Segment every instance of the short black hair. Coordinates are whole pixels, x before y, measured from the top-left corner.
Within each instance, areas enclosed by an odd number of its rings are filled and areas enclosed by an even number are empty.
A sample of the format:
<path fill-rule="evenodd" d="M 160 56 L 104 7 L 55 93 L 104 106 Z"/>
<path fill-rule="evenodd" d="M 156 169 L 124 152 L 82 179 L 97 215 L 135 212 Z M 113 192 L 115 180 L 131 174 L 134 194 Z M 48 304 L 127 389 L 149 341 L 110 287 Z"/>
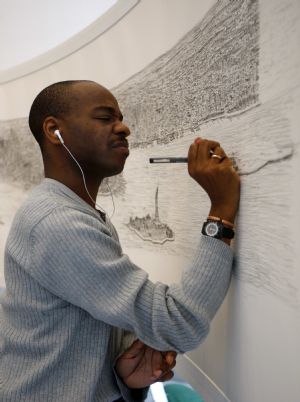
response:
<path fill-rule="evenodd" d="M 77 84 L 83 82 L 93 82 L 86 80 L 69 80 L 55 83 L 45 88 L 37 95 L 32 104 L 29 115 L 29 127 L 37 142 L 41 145 L 43 141 L 43 123 L 46 117 L 51 116 L 58 117 L 63 117 L 71 111 L 74 104 L 72 101 L 72 87 Z"/>

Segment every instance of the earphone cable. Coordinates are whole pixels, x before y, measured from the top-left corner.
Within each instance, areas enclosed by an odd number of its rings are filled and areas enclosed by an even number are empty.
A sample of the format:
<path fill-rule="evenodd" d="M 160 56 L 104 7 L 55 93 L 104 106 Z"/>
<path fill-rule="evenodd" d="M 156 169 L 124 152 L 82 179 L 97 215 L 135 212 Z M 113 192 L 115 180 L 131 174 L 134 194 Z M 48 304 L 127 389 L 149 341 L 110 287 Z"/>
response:
<path fill-rule="evenodd" d="M 87 194 L 93 203 L 99 208 L 102 213 L 106 214 L 105 210 L 99 205 L 96 202 L 92 197 L 89 192 L 87 187 L 84 173 L 79 163 L 76 159 L 72 153 L 64 143 L 62 143 L 63 146 L 67 151 L 79 168 L 82 175 L 84 186 L 87 193 Z M 112 199 L 113 207 L 113 211 L 111 217 L 110 215 L 110 220 L 113 216 L 115 211 L 115 205 L 113 197 L 109 184 L 107 183 L 110 193 Z"/>
<path fill-rule="evenodd" d="M 112 219 L 113 215 L 114 217 L 115 209 L 115 204 L 113 194 L 110 187 L 108 180 L 107 181 L 107 185 L 109 189 L 110 194 L 113 206 L 112 216 L 111 214 L 110 219 Z"/>

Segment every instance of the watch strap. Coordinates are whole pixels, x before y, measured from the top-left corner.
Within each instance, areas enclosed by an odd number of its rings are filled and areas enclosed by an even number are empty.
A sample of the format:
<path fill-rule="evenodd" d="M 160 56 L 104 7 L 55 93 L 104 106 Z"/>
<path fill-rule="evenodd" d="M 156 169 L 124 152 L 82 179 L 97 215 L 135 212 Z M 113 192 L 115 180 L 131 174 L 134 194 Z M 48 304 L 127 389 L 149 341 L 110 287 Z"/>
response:
<path fill-rule="evenodd" d="M 234 238 L 235 233 L 233 229 L 225 226 L 222 222 L 221 220 L 209 219 L 207 219 L 204 223 L 202 229 L 202 234 L 206 235 L 207 236 L 216 238 L 220 239 L 223 238 L 230 239 Z M 207 226 L 211 223 L 214 223 L 217 227 L 218 228 L 215 234 L 211 234 L 206 230 Z"/>
<path fill-rule="evenodd" d="M 209 215 L 207 218 L 209 220 L 215 221 L 219 221 L 223 223 L 224 226 L 228 227 L 233 229 L 234 228 L 234 224 L 231 222 L 230 222 L 227 220 L 217 217 Z"/>

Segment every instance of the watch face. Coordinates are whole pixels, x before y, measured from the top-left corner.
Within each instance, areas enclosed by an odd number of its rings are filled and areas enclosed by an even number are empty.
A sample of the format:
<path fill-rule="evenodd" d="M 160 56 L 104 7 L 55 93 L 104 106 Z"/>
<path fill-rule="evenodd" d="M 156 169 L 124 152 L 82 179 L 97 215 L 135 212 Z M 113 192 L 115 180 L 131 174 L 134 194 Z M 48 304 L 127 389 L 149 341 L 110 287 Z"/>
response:
<path fill-rule="evenodd" d="M 206 225 L 205 230 L 206 234 L 209 236 L 213 237 L 217 235 L 219 230 L 218 224 L 215 222 L 210 222 Z"/>

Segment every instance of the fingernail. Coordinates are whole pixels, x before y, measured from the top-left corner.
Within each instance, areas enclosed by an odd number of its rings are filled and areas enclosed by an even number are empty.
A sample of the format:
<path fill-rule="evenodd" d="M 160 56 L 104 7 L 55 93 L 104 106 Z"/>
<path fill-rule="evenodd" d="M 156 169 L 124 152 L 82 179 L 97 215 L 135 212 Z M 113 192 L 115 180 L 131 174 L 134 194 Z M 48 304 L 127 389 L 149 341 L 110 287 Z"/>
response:
<path fill-rule="evenodd" d="M 199 143 L 201 140 L 201 138 L 199 137 L 197 137 L 194 142 L 197 143 Z"/>
<path fill-rule="evenodd" d="M 170 365 L 171 365 L 173 361 L 173 357 L 169 355 L 165 357 L 167 358 L 165 359 L 167 364 Z"/>
<path fill-rule="evenodd" d="M 154 376 L 157 378 L 159 378 L 162 374 L 162 370 L 157 370 L 154 372 Z"/>

